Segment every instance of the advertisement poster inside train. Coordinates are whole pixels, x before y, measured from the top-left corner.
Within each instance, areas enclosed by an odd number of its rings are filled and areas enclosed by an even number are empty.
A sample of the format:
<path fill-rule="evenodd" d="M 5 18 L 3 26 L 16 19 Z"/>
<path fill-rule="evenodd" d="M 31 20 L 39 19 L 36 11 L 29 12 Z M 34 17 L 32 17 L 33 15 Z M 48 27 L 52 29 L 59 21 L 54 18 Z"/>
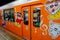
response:
<path fill-rule="evenodd" d="M 5 21 L 14 22 L 15 21 L 14 16 L 14 9 L 12 8 L 10 9 L 6 9 L 3 11 L 4 15 L 4 19 Z"/>

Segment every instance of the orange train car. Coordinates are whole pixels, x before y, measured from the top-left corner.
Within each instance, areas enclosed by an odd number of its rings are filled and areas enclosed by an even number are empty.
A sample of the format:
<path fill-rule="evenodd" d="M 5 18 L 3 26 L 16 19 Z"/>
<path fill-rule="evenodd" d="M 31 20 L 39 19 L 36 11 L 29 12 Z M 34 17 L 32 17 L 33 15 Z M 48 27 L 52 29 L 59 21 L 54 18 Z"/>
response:
<path fill-rule="evenodd" d="M 59 27 L 60 27 L 60 21 L 59 21 L 60 16 L 58 16 L 58 14 L 60 15 L 59 13 L 60 13 L 60 9 L 59 6 L 60 5 L 58 1 L 60 1 L 58 0 L 57 2 L 54 0 L 52 2 L 49 3 L 47 3 L 47 5 L 45 5 L 46 4 L 46 1 L 45 0 L 42 0 L 43 1 L 31 2 L 31 3 L 27 3 L 27 4 L 19 5 L 19 6 L 15 6 L 11 8 L 8 8 L 6 10 L 5 9 L 3 10 L 4 18 L 3 20 L 5 20 L 4 22 L 6 23 L 2 25 L 7 29 L 15 34 L 22 37 L 25 38 L 26 40 L 60 40 L 60 36 L 59 35 L 60 35 L 60 33 L 59 33 L 60 31 L 59 30 L 60 28 Z M 53 3 L 50 5 L 50 3 Z M 51 5 L 53 5 L 52 7 Z M 55 10 L 54 8 L 56 8 Z M 8 15 L 8 16 L 5 16 Z M 55 6 L 57 6 L 55 7 Z M 5 15 L 5 14 L 7 14 Z M 55 2 L 56 2 L 56 3 Z M 54 10 L 53 10 L 54 9 Z"/>

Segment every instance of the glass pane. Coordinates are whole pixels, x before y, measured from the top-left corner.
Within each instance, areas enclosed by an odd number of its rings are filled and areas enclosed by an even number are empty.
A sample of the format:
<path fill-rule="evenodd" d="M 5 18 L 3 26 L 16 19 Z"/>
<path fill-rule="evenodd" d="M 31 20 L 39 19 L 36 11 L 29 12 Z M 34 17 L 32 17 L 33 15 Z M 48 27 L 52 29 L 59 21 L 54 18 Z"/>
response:
<path fill-rule="evenodd" d="M 35 8 L 33 11 L 33 25 L 36 27 L 40 27 L 40 8 Z"/>
<path fill-rule="evenodd" d="M 6 9 L 2 12 L 4 12 L 4 20 L 7 21 L 14 22 L 15 21 L 14 16 L 14 9 L 12 8 L 10 9 Z"/>
<path fill-rule="evenodd" d="M 28 25 L 28 9 L 25 9 L 24 12 L 24 24 L 27 25 Z"/>

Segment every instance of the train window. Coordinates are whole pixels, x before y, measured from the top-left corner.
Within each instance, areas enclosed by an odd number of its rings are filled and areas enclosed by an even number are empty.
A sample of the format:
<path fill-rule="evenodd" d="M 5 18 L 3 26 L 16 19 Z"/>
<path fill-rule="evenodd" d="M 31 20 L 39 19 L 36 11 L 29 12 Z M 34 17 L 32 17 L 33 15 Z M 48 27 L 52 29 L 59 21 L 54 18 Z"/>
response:
<path fill-rule="evenodd" d="M 25 9 L 24 12 L 24 24 L 27 25 L 28 25 L 28 9 Z"/>
<path fill-rule="evenodd" d="M 33 11 L 33 25 L 36 27 L 40 27 L 40 8 L 35 8 Z"/>
<path fill-rule="evenodd" d="M 10 9 L 6 9 L 2 12 L 4 12 L 4 20 L 6 21 L 15 22 L 14 17 L 14 9 L 12 8 Z"/>

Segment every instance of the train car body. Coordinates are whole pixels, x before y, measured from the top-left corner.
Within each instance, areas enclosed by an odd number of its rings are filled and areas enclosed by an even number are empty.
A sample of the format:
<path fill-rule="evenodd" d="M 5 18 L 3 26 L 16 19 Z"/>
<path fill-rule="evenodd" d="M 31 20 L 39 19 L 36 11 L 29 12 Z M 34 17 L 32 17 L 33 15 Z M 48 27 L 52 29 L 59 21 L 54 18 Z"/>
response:
<path fill-rule="evenodd" d="M 60 35 L 59 37 L 60 33 L 60 5 L 59 0 L 58 1 L 54 0 L 49 2 L 50 1 L 44 0 L 40 0 L 42 1 L 39 1 L 28 3 L 21 5 L 15 6 L 11 8 L 3 9 L 2 13 L 4 17 L 1 19 L 4 20 L 0 22 L 0 25 L 4 26 L 3 27 L 17 35 L 22 37 L 26 39 L 27 40 L 60 40 Z"/>

